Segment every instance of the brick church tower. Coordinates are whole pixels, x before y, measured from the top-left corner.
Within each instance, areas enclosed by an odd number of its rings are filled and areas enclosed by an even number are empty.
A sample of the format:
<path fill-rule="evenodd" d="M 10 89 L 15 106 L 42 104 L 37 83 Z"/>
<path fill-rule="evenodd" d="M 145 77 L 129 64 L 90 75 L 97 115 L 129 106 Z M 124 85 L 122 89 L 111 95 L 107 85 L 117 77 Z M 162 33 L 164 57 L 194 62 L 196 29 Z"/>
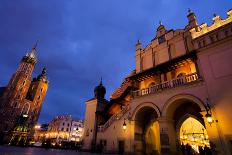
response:
<path fill-rule="evenodd" d="M 32 79 L 32 75 L 35 65 L 37 61 L 36 52 L 36 46 L 34 46 L 31 51 L 24 56 L 21 60 L 19 66 L 16 71 L 12 76 L 8 84 L 4 89 L 0 98 L 0 140 L 9 143 L 16 145 L 25 144 L 32 139 L 34 131 L 34 125 L 37 123 L 40 112 L 48 87 L 48 81 L 46 77 L 46 68 L 43 69 L 42 73 L 35 78 Z"/>

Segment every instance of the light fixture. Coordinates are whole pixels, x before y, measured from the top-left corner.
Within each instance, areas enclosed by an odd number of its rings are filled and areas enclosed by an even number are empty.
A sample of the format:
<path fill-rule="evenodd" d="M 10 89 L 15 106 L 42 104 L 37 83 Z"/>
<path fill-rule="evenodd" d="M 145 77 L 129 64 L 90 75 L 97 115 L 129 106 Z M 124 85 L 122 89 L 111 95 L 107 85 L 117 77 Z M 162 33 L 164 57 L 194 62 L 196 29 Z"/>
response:
<path fill-rule="evenodd" d="M 211 114 L 210 113 L 209 114 L 207 110 L 207 114 L 205 116 L 207 120 L 210 125 L 213 123 L 213 119 Z"/>
<path fill-rule="evenodd" d="M 210 125 L 211 127 L 211 125 L 214 121 L 212 117 L 211 106 L 210 108 L 209 102 L 210 102 L 208 98 L 206 98 L 206 105 L 204 105 L 206 110 L 206 115 L 205 116 L 207 121 Z M 217 119 L 216 122 L 218 122 Z"/>
<path fill-rule="evenodd" d="M 123 129 L 124 130 L 126 130 L 127 126 L 126 125 L 125 119 L 124 118 Z"/>
<path fill-rule="evenodd" d="M 29 116 L 27 114 L 23 114 L 23 117 L 26 118 Z"/>
<path fill-rule="evenodd" d="M 35 125 L 35 129 L 40 129 L 42 127 L 39 125 Z"/>

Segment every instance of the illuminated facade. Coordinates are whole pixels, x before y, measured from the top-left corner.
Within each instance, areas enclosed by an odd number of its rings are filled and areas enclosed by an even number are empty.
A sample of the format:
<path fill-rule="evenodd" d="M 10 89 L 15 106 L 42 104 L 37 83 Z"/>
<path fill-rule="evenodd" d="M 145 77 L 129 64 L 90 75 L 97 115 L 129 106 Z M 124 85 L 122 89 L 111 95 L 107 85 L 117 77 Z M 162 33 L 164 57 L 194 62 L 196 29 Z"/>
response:
<path fill-rule="evenodd" d="M 80 142 L 82 139 L 83 134 L 84 130 L 83 122 L 80 120 L 76 120 L 74 119 L 69 115 L 65 116 L 58 116 L 51 121 L 49 122 L 48 131 L 45 133 L 41 134 L 41 137 L 45 136 L 46 139 L 50 139 L 52 142 L 57 143 L 57 144 L 62 142 L 63 141 L 69 142 L 71 141 L 76 142 Z"/>
<path fill-rule="evenodd" d="M 37 61 L 36 52 L 36 46 L 32 48 L 31 52 L 27 53 L 22 59 L 16 72 L 12 75 L 11 79 L 8 84 L 4 89 L 0 98 L 0 130 L 1 140 L 8 143 L 16 145 L 24 145 L 33 139 L 34 127 L 38 120 L 38 119 L 48 87 L 48 81 L 46 77 L 46 68 L 43 69 L 42 73 L 35 78 L 32 79 L 32 75 L 35 65 Z"/>
<path fill-rule="evenodd" d="M 102 83 L 95 89 L 95 96 L 93 99 L 86 101 L 84 141 L 83 150 L 95 150 L 99 149 L 104 152 L 113 152 L 139 154 L 174 154 L 181 151 L 181 145 L 189 144 L 192 150 L 199 153 L 201 146 L 212 151 L 222 155 L 229 155 L 232 151 L 232 127 L 231 123 L 232 115 L 231 111 L 232 107 L 232 68 L 232 10 L 227 11 L 227 19 L 222 19 L 217 15 L 214 16 L 212 25 L 208 26 L 205 24 L 199 25 L 195 15 L 190 9 L 187 16 L 189 24 L 183 29 L 171 30 L 167 30 L 161 22 L 157 29 L 156 35 L 144 49 L 139 40 L 136 45 L 136 68 L 131 74 L 126 77 L 121 85 L 111 96 L 110 101 L 105 101 L 104 96 L 106 91 Z"/>

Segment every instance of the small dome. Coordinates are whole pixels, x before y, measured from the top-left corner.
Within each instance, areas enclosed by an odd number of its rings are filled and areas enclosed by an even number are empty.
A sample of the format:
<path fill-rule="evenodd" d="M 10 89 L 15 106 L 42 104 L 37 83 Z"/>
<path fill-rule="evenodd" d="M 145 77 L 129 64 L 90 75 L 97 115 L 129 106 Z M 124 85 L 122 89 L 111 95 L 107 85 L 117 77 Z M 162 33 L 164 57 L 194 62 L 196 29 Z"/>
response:
<path fill-rule="evenodd" d="M 44 81 L 42 82 L 48 83 L 48 81 L 46 77 L 46 72 L 47 72 L 45 67 L 44 67 L 41 74 L 37 76 L 38 77 L 33 80 L 40 81 Z"/>
<path fill-rule="evenodd" d="M 101 80 L 99 85 L 95 87 L 94 91 L 95 97 L 96 98 L 102 98 L 102 100 L 105 96 L 106 92 L 106 90 L 102 83 L 102 80 Z"/>

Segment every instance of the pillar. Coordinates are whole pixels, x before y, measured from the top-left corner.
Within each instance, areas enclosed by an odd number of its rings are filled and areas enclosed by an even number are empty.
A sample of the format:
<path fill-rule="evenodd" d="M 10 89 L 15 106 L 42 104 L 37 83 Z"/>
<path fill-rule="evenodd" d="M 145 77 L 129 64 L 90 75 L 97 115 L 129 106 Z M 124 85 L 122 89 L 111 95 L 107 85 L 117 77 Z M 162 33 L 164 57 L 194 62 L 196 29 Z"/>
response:
<path fill-rule="evenodd" d="M 165 117 L 159 117 L 158 120 L 160 128 L 160 139 L 161 155 L 169 155 L 175 152 L 176 152 L 176 134 L 174 126 L 174 121 Z"/>

